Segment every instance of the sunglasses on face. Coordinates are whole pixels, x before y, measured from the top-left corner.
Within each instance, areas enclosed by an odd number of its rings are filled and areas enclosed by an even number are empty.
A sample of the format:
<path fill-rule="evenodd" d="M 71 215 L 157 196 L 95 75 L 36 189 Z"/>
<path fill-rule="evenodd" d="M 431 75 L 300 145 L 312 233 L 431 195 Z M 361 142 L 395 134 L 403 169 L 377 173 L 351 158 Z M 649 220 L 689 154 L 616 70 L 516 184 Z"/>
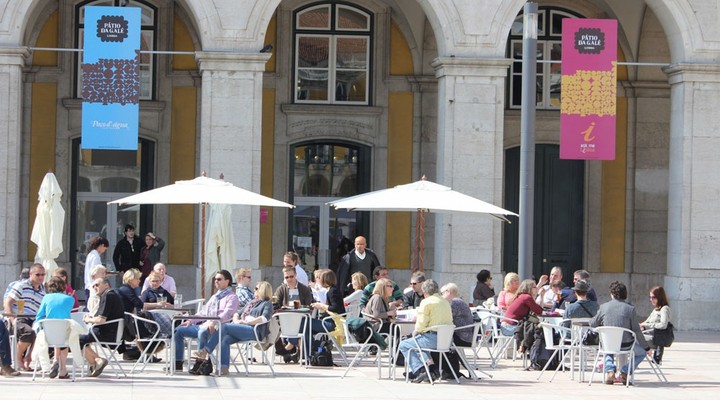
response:
<path fill-rule="evenodd" d="M 286 276 L 283 278 L 288 279 L 293 279 L 295 278 L 294 274 L 293 276 Z"/>
<path fill-rule="evenodd" d="M 224 279 L 225 278 L 216 277 L 218 278 L 214 278 L 214 281 L 223 281 Z"/>

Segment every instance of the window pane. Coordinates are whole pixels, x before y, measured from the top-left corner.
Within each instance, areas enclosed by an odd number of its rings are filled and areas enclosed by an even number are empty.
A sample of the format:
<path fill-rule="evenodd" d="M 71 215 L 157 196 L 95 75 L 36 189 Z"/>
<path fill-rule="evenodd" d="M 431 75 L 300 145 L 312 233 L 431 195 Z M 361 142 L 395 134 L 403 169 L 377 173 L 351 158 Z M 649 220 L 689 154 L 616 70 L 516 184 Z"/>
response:
<path fill-rule="evenodd" d="M 522 42 L 520 41 L 513 41 L 512 46 L 512 57 L 515 59 L 521 60 L 522 58 Z"/>
<path fill-rule="evenodd" d="M 361 102 L 365 102 L 367 81 L 365 72 L 351 71 L 338 71 L 336 77 L 335 100 L 338 101 Z"/>
<path fill-rule="evenodd" d="M 312 8 L 299 14 L 297 18 L 297 27 L 307 29 L 330 29 L 330 5 L 326 5 L 316 8 Z"/>
<path fill-rule="evenodd" d="M 328 101 L 328 70 L 298 69 L 297 100 L 320 101 Z"/>
<path fill-rule="evenodd" d="M 549 86 L 550 94 L 550 106 L 560 108 L 561 79 L 561 64 L 557 63 L 558 64 L 550 64 L 550 88 Z M 561 43 L 552 43 L 550 58 L 552 60 L 560 60 L 562 55 L 561 48 Z"/>
<path fill-rule="evenodd" d="M 359 69 L 367 69 L 367 58 L 368 38 L 338 38 L 336 46 L 336 68 Z"/>
<path fill-rule="evenodd" d="M 298 63 L 298 68 L 309 67 L 318 67 L 327 68 L 328 66 L 329 48 L 329 37 L 310 37 L 306 36 L 298 38 L 298 47 L 297 51 Z"/>
<path fill-rule="evenodd" d="M 514 75 L 512 78 L 512 97 L 511 101 L 512 101 L 511 105 L 519 107 L 521 105 L 522 87 L 522 79 L 521 75 Z"/>
<path fill-rule="evenodd" d="M 517 16 L 514 21 L 511 27 L 511 32 L 510 34 L 514 36 L 522 36 L 523 32 L 524 22 L 523 24 L 524 18 L 525 17 L 521 14 L 521 15 Z"/>
<path fill-rule="evenodd" d="M 536 90 L 536 106 L 539 107 L 539 108 L 543 106 L 543 95 L 544 91 L 543 82 L 543 77 L 539 75 L 538 77 L 537 75 Z"/>
<path fill-rule="evenodd" d="M 356 10 L 341 6 L 338 6 L 338 15 L 336 23 L 337 29 L 358 30 L 369 30 L 369 18 L 367 15 Z"/>
<path fill-rule="evenodd" d="M 573 18 L 568 14 L 556 11 L 551 11 L 551 35 L 562 35 L 562 19 L 569 18 Z"/>

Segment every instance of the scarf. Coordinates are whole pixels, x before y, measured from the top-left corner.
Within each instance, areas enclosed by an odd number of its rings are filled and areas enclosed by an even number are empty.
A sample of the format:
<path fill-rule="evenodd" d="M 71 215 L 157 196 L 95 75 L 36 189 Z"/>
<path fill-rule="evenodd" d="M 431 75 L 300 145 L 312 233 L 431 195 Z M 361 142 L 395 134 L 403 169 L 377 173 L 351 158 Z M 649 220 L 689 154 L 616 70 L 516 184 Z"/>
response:
<path fill-rule="evenodd" d="M 228 287 L 218 292 L 213 296 L 211 297 L 210 302 L 208 306 L 208 310 L 210 314 L 207 316 L 215 316 L 219 315 L 220 309 L 220 300 L 233 292 L 229 286 Z"/>
<path fill-rule="evenodd" d="M 242 313 L 240 317 L 243 321 L 259 303 L 263 301 L 263 300 L 259 298 L 255 298 L 249 302 L 242 311 Z"/>

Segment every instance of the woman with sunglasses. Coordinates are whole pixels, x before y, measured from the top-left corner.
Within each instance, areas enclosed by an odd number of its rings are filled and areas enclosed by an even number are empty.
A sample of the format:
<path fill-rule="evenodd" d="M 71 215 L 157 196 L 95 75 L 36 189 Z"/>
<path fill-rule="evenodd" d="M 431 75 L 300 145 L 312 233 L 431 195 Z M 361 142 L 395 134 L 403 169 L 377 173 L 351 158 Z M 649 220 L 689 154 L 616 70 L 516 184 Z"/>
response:
<path fill-rule="evenodd" d="M 664 288 L 661 286 L 655 286 L 650 290 L 649 299 L 653 306 L 653 310 L 645 321 L 639 324 L 642 330 L 666 329 L 671 321 L 671 313 L 668 300 Z M 652 342 L 652 338 L 650 338 L 649 343 L 654 349 L 653 359 L 657 364 L 661 364 L 664 348 L 663 346 L 655 346 Z"/>
<path fill-rule="evenodd" d="M 394 288 L 393 282 L 385 277 L 378 280 L 373 289 L 373 293 L 368 302 L 363 310 L 363 314 L 369 316 L 375 330 L 381 333 L 389 333 L 390 324 L 390 320 L 398 314 L 394 304 L 391 302 Z"/>
<path fill-rule="evenodd" d="M 261 326 L 257 327 L 258 335 L 257 339 L 262 340 L 269 334 L 269 327 L 266 323 L 272 318 L 273 310 L 273 305 L 271 300 L 272 294 L 272 285 L 264 280 L 255 285 L 254 298 L 236 313 L 233 316 L 232 322 L 223 326 L 223 335 L 221 345 L 221 375 L 229 375 L 230 353 L 230 346 L 235 343 L 242 341 L 255 340 L 255 326 L 259 324 L 266 324 Z M 210 351 L 213 351 L 214 345 L 212 349 L 206 348 Z"/>

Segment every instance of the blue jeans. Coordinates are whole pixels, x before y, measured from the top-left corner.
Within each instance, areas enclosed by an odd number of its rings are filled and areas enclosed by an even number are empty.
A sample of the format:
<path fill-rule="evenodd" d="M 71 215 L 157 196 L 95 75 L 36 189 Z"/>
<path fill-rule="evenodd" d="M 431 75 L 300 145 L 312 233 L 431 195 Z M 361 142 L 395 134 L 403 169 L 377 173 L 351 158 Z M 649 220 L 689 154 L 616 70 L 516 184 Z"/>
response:
<path fill-rule="evenodd" d="M 221 343 L 221 367 L 228 368 L 230 364 L 230 346 L 235 343 L 242 341 L 255 340 L 254 326 L 231 323 L 227 324 L 223 325 L 223 337 Z"/>
<path fill-rule="evenodd" d="M 12 364 L 10 342 L 9 337 L 9 333 L 4 323 L 0 320 L 0 360 L 2 366 L 9 366 Z"/>
<path fill-rule="evenodd" d="M 634 352 L 633 360 L 634 362 L 633 367 L 633 371 L 637 368 L 640 363 L 645 359 L 646 353 L 644 349 L 635 341 L 633 348 L 633 354 Z M 616 372 L 616 366 L 614 362 L 614 355 L 606 355 L 605 358 L 604 372 Z M 628 369 L 628 365 L 626 363 L 621 369 L 621 373 L 627 373 Z"/>
<path fill-rule="evenodd" d="M 414 351 L 408 356 L 409 350 L 416 347 L 412 337 L 399 342 L 399 348 L 409 366 L 411 372 L 415 374 L 419 373 L 425 361 L 432 358 L 428 352 L 422 352 L 423 356 L 422 361 L 417 351 Z M 418 335 L 414 337 L 421 348 L 436 348 L 437 342 L 437 333 L 433 331 L 429 331 Z"/>
<path fill-rule="evenodd" d="M 189 326 L 180 326 L 176 328 L 174 337 L 175 355 L 176 361 L 183 361 L 184 345 L 184 338 L 198 338 L 198 349 L 206 349 L 209 353 L 218 345 L 218 335 L 217 328 L 211 336 L 205 325 L 191 325 Z"/>

